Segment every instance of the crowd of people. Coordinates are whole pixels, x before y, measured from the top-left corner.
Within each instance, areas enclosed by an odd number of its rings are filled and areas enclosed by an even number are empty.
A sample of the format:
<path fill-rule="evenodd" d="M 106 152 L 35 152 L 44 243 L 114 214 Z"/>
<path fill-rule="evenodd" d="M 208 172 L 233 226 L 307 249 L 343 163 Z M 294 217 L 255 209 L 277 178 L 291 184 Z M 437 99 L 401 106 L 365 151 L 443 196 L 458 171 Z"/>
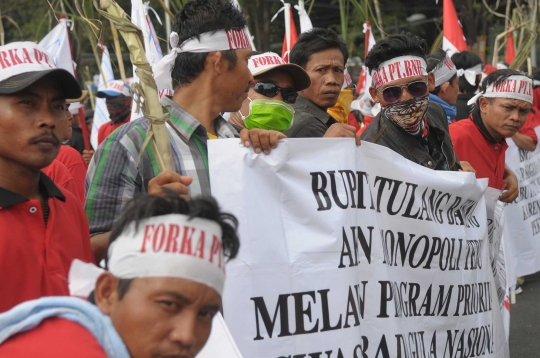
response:
<path fill-rule="evenodd" d="M 466 51 L 449 56 L 442 50 L 428 55 L 425 40 L 407 33 L 390 36 L 377 42 L 364 60 L 373 82 L 358 101 L 363 103 L 361 111 L 350 110 L 354 92 L 346 81 L 347 46 L 333 30 L 317 28 L 301 34 L 290 53 L 290 64 L 273 52 L 255 53 L 247 43 L 231 50 L 219 50 L 224 32 L 244 30 L 247 21 L 241 12 L 228 2 L 192 0 L 176 15 L 173 30 L 179 43 L 170 74 L 173 94 L 160 102 L 171 113 L 166 126 L 171 145 L 173 170 L 160 172 L 152 146 L 146 146 L 149 118 L 131 118 L 132 98 L 128 85 L 118 80 L 96 95 L 105 99 L 111 121 L 100 128 L 96 152 L 85 150 L 79 127 L 87 123 L 72 106 L 86 96 L 76 79 L 66 71 L 58 68 L 45 50 L 31 42 L 15 42 L 0 47 L 0 286 L 4 293 L 0 298 L 0 357 L 61 356 L 114 357 L 196 356 L 208 339 L 213 316 L 220 311 L 226 261 L 234 258 L 240 248 L 235 217 L 221 212 L 211 195 L 207 141 L 238 137 L 241 144 L 267 156 L 285 138 L 346 138 L 383 145 L 409 160 L 433 170 L 474 172 L 477 178 L 488 178 L 489 186 L 503 191 L 498 199 L 509 204 L 518 196 L 518 177 L 505 166 L 506 138 L 512 138 L 521 149 L 533 151 L 538 141 L 533 128 L 540 124 L 538 93 L 532 78 L 524 72 L 485 66 L 476 54 Z M 90 290 L 84 298 L 70 297 L 74 266 L 88 274 Z M 189 41 L 197 41 L 206 52 L 181 50 Z M 179 245 L 181 235 L 193 237 L 193 246 Z"/>

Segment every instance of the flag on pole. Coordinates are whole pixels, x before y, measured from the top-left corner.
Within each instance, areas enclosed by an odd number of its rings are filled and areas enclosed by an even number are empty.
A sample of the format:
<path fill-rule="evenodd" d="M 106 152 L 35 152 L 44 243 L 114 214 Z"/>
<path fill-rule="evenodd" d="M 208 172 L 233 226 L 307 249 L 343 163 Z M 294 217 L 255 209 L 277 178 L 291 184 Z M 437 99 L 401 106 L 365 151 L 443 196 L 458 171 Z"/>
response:
<path fill-rule="evenodd" d="M 506 50 L 505 55 L 505 62 L 509 64 L 510 65 L 515 59 L 515 55 L 514 37 L 514 33 L 513 31 L 508 33 L 507 38 Z M 509 30 L 512 30 L 512 27 L 510 23 L 509 26 Z"/>
<path fill-rule="evenodd" d="M 100 126 L 110 121 L 109 115 L 104 98 L 96 98 L 92 129 L 90 137 L 91 146 L 95 149 L 98 147 L 98 133 Z M 101 69 L 102 75 L 99 76 L 98 91 L 105 90 L 107 87 L 107 83 L 114 81 L 114 76 L 110 59 L 108 48 L 102 44 L 97 44 L 102 50 L 102 54 Z"/>
<path fill-rule="evenodd" d="M 43 47 L 51 56 L 57 67 L 66 70 L 75 76 L 74 65 L 72 58 L 68 34 L 68 27 L 69 21 L 65 18 L 61 18 L 59 24 L 57 25 L 39 42 L 39 46 Z"/>
<path fill-rule="evenodd" d="M 294 45 L 297 41 L 298 37 L 293 17 L 293 14 L 291 5 L 285 2 L 284 6 L 285 10 L 284 9 L 285 19 L 285 35 L 282 50 L 282 57 L 288 64 L 289 60 L 289 54 Z"/>
<path fill-rule="evenodd" d="M 304 6 L 304 0 L 299 0 L 297 5 L 294 6 L 295 8 L 298 12 L 300 21 L 300 25 L 301 33 L 303 33 L 309 31 L 313 28 L 313 26 Z"/>
<path fill-rule="evenodd" d="M 366 66 L 362 66 L 362 69 L 360 73 L 357 85 L 357 94 L 360 95 L 364 93 L 371 85 L 372 79 Z M 370 21 L 366 21 L 363 26 L 363 31 L 365 35 L 365 55 L 364 59 L 366 58 L 370 50 L 372 49 L 376 42 L 373 35 L 371 28 Z"/>
<path fill-rule="evenodd" d="M 448 57 L 455 53 L 467 50 L 468 48 L 463 32 L 461 24 L 459 21 L 453 0 L 443 0 L 443 44 L 442 46 L 443 50 L 447 51 Z"/>

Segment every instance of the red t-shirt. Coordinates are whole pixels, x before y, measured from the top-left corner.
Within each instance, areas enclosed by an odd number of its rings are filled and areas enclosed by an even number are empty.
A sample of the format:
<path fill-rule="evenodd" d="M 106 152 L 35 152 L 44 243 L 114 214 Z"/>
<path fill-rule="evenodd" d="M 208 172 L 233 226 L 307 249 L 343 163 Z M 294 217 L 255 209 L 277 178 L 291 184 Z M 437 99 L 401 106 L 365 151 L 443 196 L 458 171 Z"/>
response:
<path fill-rule="evenodd" d="M 77 197 L 79 197 L 78 189 L 74 180 L 70 172 L 65 165 L 56 159 L 50 164 L 50 165 L 42 169 L 42 172 L 46 174 L 56 185 L 67 190 Z"/>
<path fill-rule="evenodd" d="M 78 151 L 73 148 L 68 146 L 62 145 L 56 159 L 57 160 L 64 164 L 71 174 L 76 186 L 78 194 L 82 204 L 84 205 L 85 201 L 85 187 L 86 173 L 88 168 L 82 156 Z"/>
<path fill-rule="evenodd" d="M 82 357 L 89 358 L 107 358 L 107 355 L 95 337 L 85 328 L 77 323 L 64 319 L 55 317 L 43 321 L 40 325 L 33 329 L 16 335 L 9 339 L 0 346 L 0 357 L 19 358 L 37 357 L 46 358 Z"/>
<path fill-rule="evenodd" d="M 30 200 L 6 189 L 0 187 L 0 273 L 0 313 L 8 310 L 20 303 L 45 296 L 56 296 L 69 295 L 67 276 L 73 259 L 94 263 L 94 258 L 91 246 L 88 222 L 79 199 L 66 190 L 58 188 L 44 173 L 40 178 L 40 184 L 47 193 L 49 210 L 48 221 L 45 226 L 42 208 L 39 200 Z"/>
<path fill-rule="evenodd" d="M 528 136 L 533 139 L 536 145 L 538 142 L 538 138 L 534 129 L 538 125 L 537 120 L 537 113 L 534 113 L 531 111 L 528 116 L 527 120 L 518 132 L 519 133 Z"/>
<path fill-rule="evenodd" d="M 98 145 L 99 145 L 115 130 L 121 126 L 129 122 L 130 120 L 130 115 L 125 121 L 118 123 L 114 124 L 110 121 L 101 125 L 98 131 Z"/>
<path fill-rule="evenodd" d="M 477 178 L 489 178 L 489 187 L 491 187 L 502 190 L 504 186 L 505 152 L 508 146 L 504 140 L 498 143 L 491 143 L 488 138 L 484 135 L 476 124 L 475 124 L 471 118 L 455 122 L 449 126 L 449 131 L 453 144 L 455 153 L 460 161 L 466 161 L 470 163 L 475 170 Z"/>

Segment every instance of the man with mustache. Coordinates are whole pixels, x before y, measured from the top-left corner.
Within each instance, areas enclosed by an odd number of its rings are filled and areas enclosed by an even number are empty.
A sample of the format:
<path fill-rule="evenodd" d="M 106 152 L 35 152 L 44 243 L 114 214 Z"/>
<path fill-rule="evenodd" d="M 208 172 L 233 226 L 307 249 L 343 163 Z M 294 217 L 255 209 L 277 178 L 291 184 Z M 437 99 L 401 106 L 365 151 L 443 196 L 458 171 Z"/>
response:
<path fill-rule="evenodd" d="M 65 111 L 67 99 L 81 97 L 81 89 L 74 77 L 66 71 L 57 68 L 45 50 L 31 42 L 16 42 L 0 47 L 0 272 L 0 286 L 3 293 L 0 297 L 0 313 L 24 301 L 46 296 L 68 295 L 67 276 L 72 259 L 80 259 L 87 262 L 94 262 L 90 245 L 88 224 L 79 199 L 66 190 L 57 186 L 40 170 L 51 164 L 59 151 L 62 139 L 68 129 L 68 121 Z"/>
<path fill-rule="evenodd" d="M 495 71 L 484 79 L 481 92 L 469 100 L 468 105 L 473 106 L 470 118 L 459 121 L 450 126 L 450 134 L 458 156 L 460 160 L 468 160 L 476 170 L 478 178 L 488 178 L 490 187 L 506 191 L 498 199 L 509 204 L 519 195 L 517 176 L 505 166 L 505 152 L 508 147 L 504 138 L 514 136 L 526 121 L 532 106 L 533 98 L 533 82 L 531 78 L 515 70 L 505 69 Z"/>
<path fill-rule="evenodd" d="M 259 129 L 243 130 L 239 133 L 221 117 L 220 112 L 238 112 L 247 96 L 249 86 L 253 79 L 248 67 L 248 61 L 252 52 L 249 36 L 245 29 L 247 21 L 240 11 L 229 1 L 205 0 L 188 1 L 175 17 L 173 31 L 170 35 L 171 53 L 163 58 L 153 69 L 158 90 L 175 89 L 172 99 L 164 97 L 162 103 L 170 112 L 168 131 L 172 150 L 173 174 L 180 174 L 178 182 L 159 181 L 161 185 L 174 185 L 178 191 L 189 196 L 210 195 L 207 141 L 218 138 L 234 138 L 239 136 L 244 145 L 252 145 L 256 153 L 268 153 L 284 135 L 278 132 Z M 137 194 L 148 192 L 148 184 L 159 172 L 156 156 L 150 145 L 143 148 L 149 123 L 147 118 L 139 118 L 131 121 L 114 131 L 97 149 L 89 166 L 87 177 L 87 198 L 85 207 L 90 226 L 94 251 L 97 258 L 103 257 L 113 223 L 117 218 L 126 202 Z"/>
<path fill-rule="evenodd" d="M 357 144 L 359 143 L 355 127 L 340 123 L 328 114 L 327 110 L 337 104 L 344 81 L 344 73 L 348 55 L 347 47 L 344 41 L 340 39 L 336 32 L 330 29 L 315 28 L 300 35 L 290 54 L 290 62 L 303 68 L 309 75 L 312 84 L 307 88 L 299 92 L 299 96 L 294 106 L 295 112 L 293 123 L 290 129 L 284 132 L 289 138 L 349 137 L 356 138 Z"/>
<path fill-rule="evenodd" d="M 424 40 L 419 37 L 409 34 L 391 35 L 376 43 L 366 58 L 365 63 L 371 73 L 373 80 L 369 92 L 373 100 L 381 105 L 381 111 L 362 134 L 360 139 L 388 147 L 409 160 L 431 169 L 456 171 L 461 169 L 460 163 L 455 153 L 448 131 L 448 122 L 445 112 L 440 105 L 430 102 L 428 95 L 435 87 L 435 78 L 433 72 L 428 74 L 426 62 L 426 45 Z"/>

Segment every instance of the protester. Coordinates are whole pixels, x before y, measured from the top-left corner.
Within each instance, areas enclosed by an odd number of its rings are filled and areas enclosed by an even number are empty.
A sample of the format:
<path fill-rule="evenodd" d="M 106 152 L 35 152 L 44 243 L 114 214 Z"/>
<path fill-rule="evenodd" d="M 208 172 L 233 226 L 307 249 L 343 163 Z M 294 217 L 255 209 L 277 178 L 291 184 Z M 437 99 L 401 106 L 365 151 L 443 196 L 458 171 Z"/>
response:
<path fill-rule="evenodd" d="M 437 104 L 430 102 L 428 95 L 429 91 L 434 89 L 434 73 L 428 73 L 426 67 L 426 45 L 423 39 L 409 34 L 391 35 L 376 43 L 366 58 L 365 64 L 371 72 L 373 82 L 369 92 L 373 100 L 381 105 L 381 111 L 362 134 L 360 139 L 388 147 L 411 161 L 435 170 L 460 170 L 461 166 L 453 147 L 452 142 L 448 134 L 448 122 L 444 110 Z"/>
<path fill-rule="evenodd" d="M 110 121 L 101 125 L 98 131 L 98 146 L 116 129 L 130 121 L 132 104 L 132 97 L 128 85 L 119 79 L 108 83 L 106 89 L 97 92 L 97 98 L 104 98 L 109 116 Z"/>
<path fill-rule="evenodd" d="M 85 149 L 85 145 L 82 130 L 80 127 L 80 120 L 77 106 L 72 104 L 68 102 L 67 106 L 69 111 L 72 118 L 72 123 L 71 130 L 72 128 L 72 133 L 71 137 L 65 144 L 75 149 L 82 155 Z"/>
<path fill-rule="evenodd" d="M 434 72 L 435 82 L 435 88 L 429 93 L 429 100 L 440 105 L 445 111 L 447 117 L 448 123 L 452 123 L 454 121 L 456 114 L 456 108 L 455 106 L 459 91 L 458 83 L 457 70 L 451 59 L 447 56 L 446 51 L 439 49 L 437 53 L 433 54 L 427 56 L 427 72 Z"/>
<path fill-rule="evenodd" d="M 505 167 L 505 152 L 508 146 L 505 141 L 505 137 L 512 137 L 524 124 L 531 108 L 533 99 L 533 84 L 530 78 L 514 70 L 497 70 L 488 76 L 483 82 L 481 92 L 469 101 L 469 105 L 474 105 L 470 118 L 450 125 L 450 133 L 459 159 L 468 161 L 475 168 L 478 178 L 488 178 L 490 187 L 506 191 L 498 199 L 509 204 L 518 196 L 518 183 L 515 174 Z"/>
<path fill-rule="evenodd" d="M 0 313 L 22 302 L 44 296 L 68 295 L 67 275 L 72 259 L 78 259 L 93 263 L 88 224 L 79 199 L 66 190 L 59 187 L 40 170 L 51 164 L 60 150 L 61 140 L 69 128 L 65 110 L 66 98 L 76 98 L 81 96 L 80 86 L 69 72 L 57 68 L 45 50 L 31 42 L 16 42 L 0 47 L 0 57 L 9 53 L 11 59 L 19 58 L 25 61 L 0 61 L 0 272 L 0 285 L 3 293 L 0 298 Z"/>
<path fill-rule="evenodd" d="M 170 112 L 168 131 L 172 150 L 172 171 L 156 183 L 160 185 L 175 185 L 178 191 L 194 196 L 210 194 L 207 142 L 208 138 L 238 138 L 238 132 L 221 117 L 220 112 L 238 112 L 247 96 L 253 78 L 247 64 L 252 52 L 248 36 L 245 30 L 246 20 L 239 10 L 230 2 L 195 0 L 187 3 L 176 16 L 171 36 L 172 50 L 154 69 L 158 88 L 163 89 L 172 82 L 175 86 L 172 100 L 164 96 L 162 103 Z M 85 206 L 96 257 L 103 257 L 112 226 L 125 203 L 136 194 L 147 192 L 148 182 L 157 175 L 159 170 L 152 147 L 147 145 L 141 154 L 149 123 L 147 118 L 141 118 L 124 125 L 111 134 L 97 150 L 91 162 L 87 176 L 87 200 Z M 258 129 L 240 131 L 241 142 L 245 145 L 252 145 L 255 153 L 268 153 L 284 135 L 278 132 Z M 229 42 L 228 36 L 234 36 L 235 42 Z"/>
<path fill-rule="evenodd" d="M 253 55 L 249 60 L 248 66 L 254 79 L 250 86 L 247 99 L 243 103 L 242 108 L 237 112 L 230 114 L 229 122 L 238 132 L 245 128 L 251 129 L 256 128 L 267 129 L 282 132 L 288 129 L 293 122 L 294 110 L 293 106 L 298 96 L 298 92 L 310 87 L 310 79 L 304 69 L 297 65 L 287 63 L 278 55 L 272 52 Z"/>
<path fill-rule="evenodd" d="M 454 63 L 458 71 L 459 85 L 459 92 L 456 104 L 457 113 L 455 119 L 457 121 L 468 118 L 470 115 L 471 107 L 466 104 L 476 93 L 480 84 L 482 71 L 482 60 L 478 55 L 470 51 L 461 51 L 463 52 L 454 53 L 451 57 L 452 62 Z"/>
<path fill-rule="evenodd" d="M 345 65 L 348 57 L 348 50 L 343 40 L 339 38 L 336 32 L 330 29 L 315 28 L 301 34 L 290 53 L 290 62 L 298 65 L 305 69 L 311 80 L 310 87 L 302 91 L 294 106 L 295 112 L 293 126 L 284 133 L 290 138 L 302 137 L 356 137 L 355 127 L 339 123 L 326 112 L 337 103 L 344 80 Z"/>
<path fill-rule="evenodd" d="M 131 202 L 114 226 L 106 261 L 107 271 L 95 274 L 96 268 L 74 262 L 70 275 L 70 288 L 78 285 L 78 279 L 87 280 L 94 289 L 88 302 L 79 298 L 44 298 L 25 303 L 0 316 L 0 357 L 114 357 L 118 358 L 161 357 L 195 357 L 205 344 L 210 334 L 213 317 L 222 308 L 221 299 L 225 278 L 225 258 L 235 258 L 240 244 L 236 232 L 237 222 L 233 216 L 222 213 L 213 199 L 196 198 L 189 203 L 176 196 L 158 197 L 143 195 Z M 175 238 L 182 232 L 192 232 L 193 247 L 186 249 L 185 242 Z M 169 239 L 166 244 L 160 237 L 166 231 Z M 77 277 L 76 272 L 88 273 L 86 277 Z"/>

